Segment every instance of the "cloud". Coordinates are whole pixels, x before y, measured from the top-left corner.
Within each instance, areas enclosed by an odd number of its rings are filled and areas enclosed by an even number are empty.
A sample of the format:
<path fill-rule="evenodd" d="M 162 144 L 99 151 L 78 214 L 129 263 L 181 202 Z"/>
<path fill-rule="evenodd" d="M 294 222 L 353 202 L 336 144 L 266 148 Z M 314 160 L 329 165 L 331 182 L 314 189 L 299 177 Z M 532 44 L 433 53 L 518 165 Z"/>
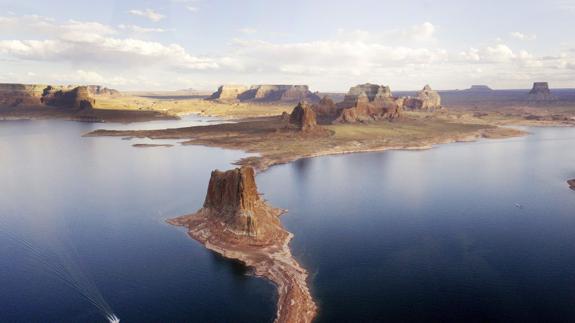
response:
<path fill-rule="evenodd" d="M 158 28 L 151 28 L 143 27 L 135 25 L 127 25 L 122 24 L 118 25 L 119 29 L 133 33 L 143 33 L 141 34 L 148 33 L 163 33 L 169 31 L 168 29 Z"/>
<path fill-rule="evenodd" d="M 199 9 L 199 8 L 195 6 L 188 5 L 187 7 L 186 5 L 186 9 L 190 12 L 193 12 L 194 13 L 200 10 Z"/>
<path fill-rule="evenodd" d="M 0 17 L 0 31 L 10 27 L 26 26 L 32 31 L 38 31 L 35 37 L 44 36 L 49 39 L 39 40 L 32 39 L 16 40 L 0 40 L 0 55 L 6 58 L 12 58 L 34 61 L 68 62 L 80 65 L 103 64 L 127 68 L 145 65 L 158 65 L 179 70 L 200 70 L 218 68 L 218 64 L 214 59 L 198 57 L 190 54 L 181 46 L 177 44 L 164 44 L 157 42 L 141 40 L 129 37 L 125 38 L 119 36 L 119 30 L 139 33 L 156 32 L 162 32 L 166 30 L 157 28 L 146 28 L 130 25 L 120 25 L 117 30 L 110 26 L 94 22 L 69 21 L 60 25 L 52 20 L 41 17 L 26 17 L 7 19 Z M 29 25 L 30 21 L 35 23 Z"/>
<path fill-rule="evenodd" d="M 517 32 L 512 32 L 511 31 L 510 36 L 516 39 L 523 40 L 534 40 L 537 38 L 535 34 L 526 34 L 519 32 L 515 31 Z"/>
<path fill-rule="evenodd" d="M 137 16 L 144 17 L 154 22 L 158 22 L 166 17 L 166 16 L 148 8 L 148 9 L 143 10 L 139 10 L 135 9 L 128 11 L 131 14 Z"/>
<path fill-rule="evenodd" d="M 245 34 L 254 34 L 258 31 L 254 28 L 249 27 L 246 27 L 239 29 L 239 32 Z"/>

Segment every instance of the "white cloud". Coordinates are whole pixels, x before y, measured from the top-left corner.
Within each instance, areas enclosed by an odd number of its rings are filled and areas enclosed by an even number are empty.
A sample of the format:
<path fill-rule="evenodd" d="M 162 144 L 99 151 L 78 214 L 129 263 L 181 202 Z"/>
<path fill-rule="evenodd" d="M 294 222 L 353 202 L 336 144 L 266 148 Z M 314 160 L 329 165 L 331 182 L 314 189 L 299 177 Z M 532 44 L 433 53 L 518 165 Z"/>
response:
<path fill-rule="evenodd" d="M 140 10 L 134 9 L 129 11 L 130 14 L 137 16 L 144 17 L 154 22 L 158 22 L 166 17 L 165 16 L 165 15 L 159 13 L 153 10 L 148 8 L 149 9 Z"/>
<path fill-rule="evenodd" d="M 537 38 L 535 34 L 526 34 L 519 32 L 515 31 L 517 32 L 512 32 L 511 31 L 510 36 L 516 39 L 523 40 L 534 40 Z"/>
<path fill-rule="evenodd" d="M 195 6 L 188 5 L 187 7 L 186 5 L 186 9 L 191 12 L 195 13 L 195 12 L 199 11 L 199 8 Z"/>
<path fill-rule="evenodd" d="M 258 31 L 254 28 L 249 27 L 246 27 L 239 29 L 239 32 L 245 34 L 254 34 Z"/>
<path fill-rule="evenodd" d="M 127 25 L 121 24 L 117 26 L 119 29 L 133 33 L 163 33 L 168 31 L 168 29 L 158 28 L 151 28 L 143 27 L 135 25 Z"/>

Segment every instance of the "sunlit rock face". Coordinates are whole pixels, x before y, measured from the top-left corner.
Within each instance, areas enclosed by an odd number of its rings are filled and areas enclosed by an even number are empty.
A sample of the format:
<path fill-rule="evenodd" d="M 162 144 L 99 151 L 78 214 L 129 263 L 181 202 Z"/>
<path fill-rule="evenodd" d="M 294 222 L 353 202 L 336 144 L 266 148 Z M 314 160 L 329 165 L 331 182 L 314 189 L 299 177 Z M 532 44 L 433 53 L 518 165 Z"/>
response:
<path fill-rule="evenodd" d="M 230 101 L 234 100 L 238 100 L 240 95 L 248 90 L 248 87 L 241 85 L 223 85 L 218 88 L 219 89 L 208 98 L 212 100 Z"/>
<path fill-rule="evenodd" d="M 207 212 L 208 216 L 215 220 L 219 220 L 224 227 L 224 231 L 240 237 L 245 237 L 256 240 L 269 240 L 274 238 L 276 228 L 279 224 L 279 219 L 269 211 L 269 207 L 261 200 L 257 190 L 255 179 L 255 173 L 253 167 L 243 167 L 225 171 L 214 170 L 211 174 L 209 185 L 202 212 Z"/>
<path fill-rule="evenodd" d="M 430 85 L 426 85 L 422 90 L 417 93 L 416 97 L 410 97 L 406 98 L 403 105 L 405 109 L 414 110 L 433 111 L 438 110 L 442 108 L 441 103 L 441 98 L 438 92 L 431 89 Z"/>
<path fill-rule="evenodd" d="M 290 116 L 290 123 L 297 126 L 299 130 L 306 132 L 306 131 L 310 131 L 316 128 L 317 124 L 316 114 L 312 108 L 309 104 L 304 102 L 300 102 L 293 110 Z"/>
<path fill-rule="evenodd" d="M 317 94 L 310 92 L 308 85 L 282 85 L 264 84 L 262 85 L 253 85 L 250 87 L 239 85 L 224 85 L 219 87 L 217 91 L 212 94 L 209 99 L 214 100 L 229 101 L 236 100 L 244 102 L 244 101 L 265 102 L 297 102 L 301 101 L 314 102 L 321 100 Z"/>
<path fill-rule="evenodd" d="M 535 82 L 530 92 L 529 91 L 528 100 L 531 101 L 540 102 L 551 101 L 555 100 L 555 99 L 550 90 L 548 82 Z"/>
<path fill-rule="evenodd" d="M 378 85 L 368 83 L 355 86 L 350 89 L 342 102 L 338 104 L 338 116 L 334 122 L 337 123 L 347 123 L 366 122 L 385 119 L 392 120 L 399 118 L 401 115 L 403 100 L 393 97 L 390 89 L 386 86 Z"/>

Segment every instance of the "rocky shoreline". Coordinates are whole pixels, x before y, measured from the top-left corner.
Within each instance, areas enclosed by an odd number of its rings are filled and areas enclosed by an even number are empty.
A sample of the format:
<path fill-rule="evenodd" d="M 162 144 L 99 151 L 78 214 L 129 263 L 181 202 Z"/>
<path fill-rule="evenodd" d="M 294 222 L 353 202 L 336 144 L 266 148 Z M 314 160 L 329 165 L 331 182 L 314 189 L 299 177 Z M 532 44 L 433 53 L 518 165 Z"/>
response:
<path fill-rule="evenodd" d="M 295 322 L 312 322 L 317 313 L 317 307 L 307 285 L 308 273 L 294 258 L 289 248 L 289 243 L 293 235 L 284 229 L 278 218 L 286 211 L 271 207 L 260 198 L 256 188 L 253 168 L 244 167 L 225 172 L 213 171 L 204 206 L 197 213 L 167 220 L 169 224 L 186 227 L 189 235 L 209 249 L 227 258 L 240 261 L 253 270 L 254 275 L 271 281 L 276 287 L 278 292 L 277 309 L 275 323 Z"/>

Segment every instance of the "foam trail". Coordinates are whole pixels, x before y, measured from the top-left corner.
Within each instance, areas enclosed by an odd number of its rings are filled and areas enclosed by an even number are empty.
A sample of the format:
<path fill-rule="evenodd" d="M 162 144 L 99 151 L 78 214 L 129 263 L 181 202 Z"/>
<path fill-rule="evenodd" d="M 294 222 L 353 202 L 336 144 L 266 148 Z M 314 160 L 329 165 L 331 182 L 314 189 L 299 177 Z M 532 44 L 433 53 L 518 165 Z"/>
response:
<path fill-rule="evenodd" d="M 63 237 L 56 238 L 49 241 L 44 241 L 40 244 L 35 244 L 19 235 L 3 228 L 7 227 L 0 217 L 0 235 L 3 235 L 11 241 L 25 250 L 27 255 L 37 262 L 43 265 L 42 268 L 53 275 L 68 287 L 76 291 L 87 301 L 98 309 L 106 318 L 109 322 L 116 323 L 120 322 L 119 318 L 115 315 L 95 284 L 86 273 L 79 263 L 79 255 L 71 242 L 62 240 Z M 52 245 L 53 248 L 47 249 L 45 245 Z"/>

